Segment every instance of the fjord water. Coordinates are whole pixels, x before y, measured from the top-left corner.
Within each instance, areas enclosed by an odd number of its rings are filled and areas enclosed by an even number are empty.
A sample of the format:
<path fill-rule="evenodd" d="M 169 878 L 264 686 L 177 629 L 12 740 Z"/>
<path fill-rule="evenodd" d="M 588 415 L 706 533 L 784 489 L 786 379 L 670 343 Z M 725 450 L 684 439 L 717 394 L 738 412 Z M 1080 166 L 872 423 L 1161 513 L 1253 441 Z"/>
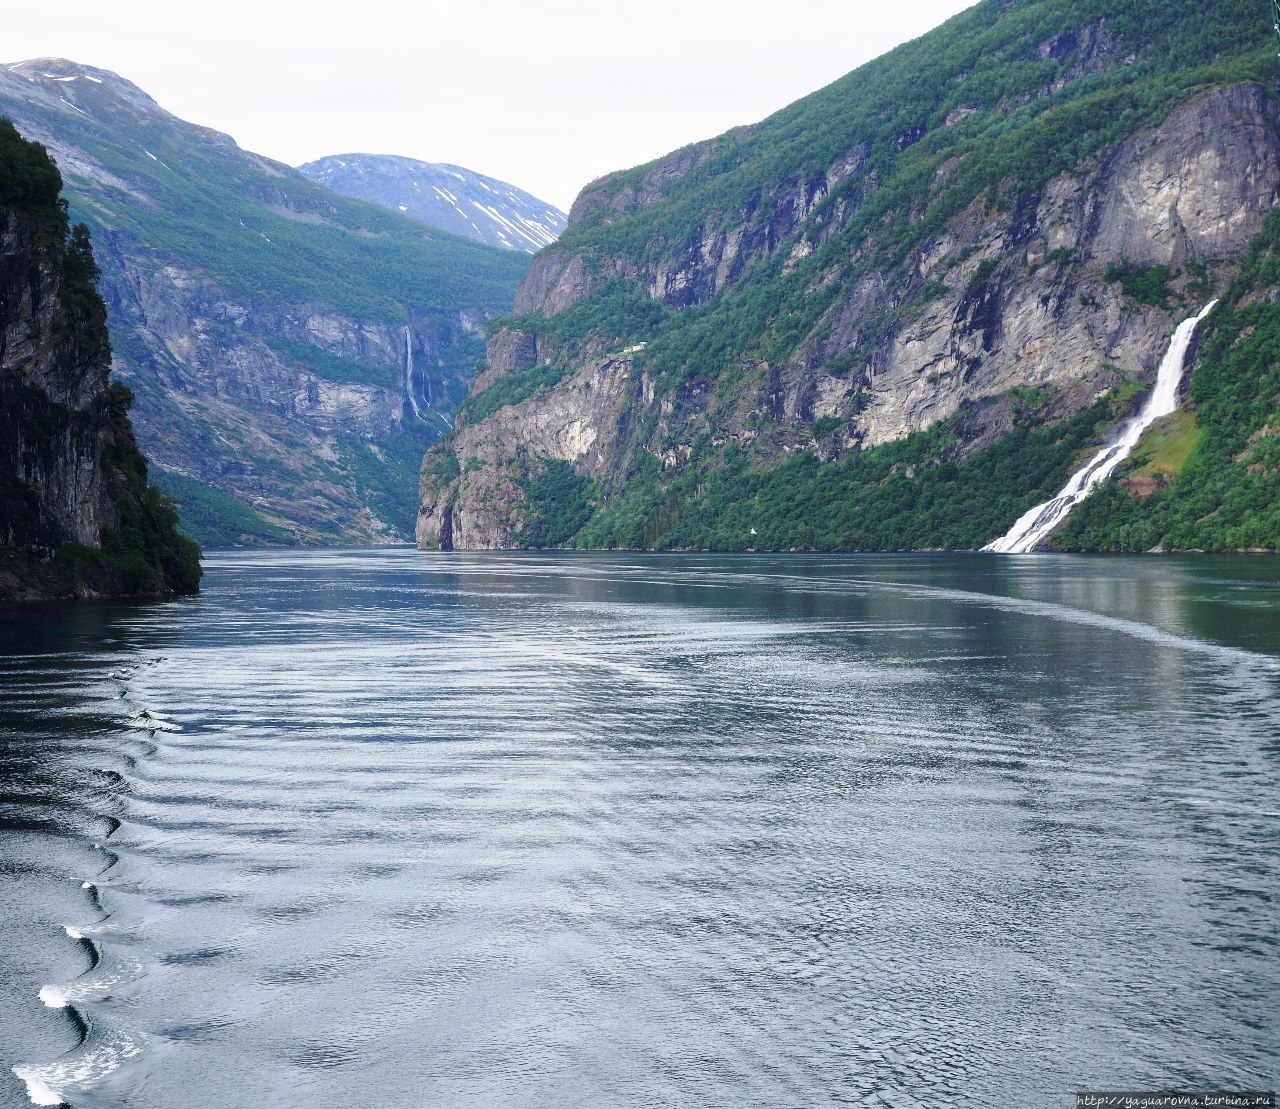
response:
<path fill-rule="evenodd" d="M 1280 574 L 1273 560 L 1198 558 L 442 555 L 384 552 L 214 554 L 201 596 L 190 600 L 7 608 L 0 613 L 0 859 L 3 905 L 0 1107 L 58 1100 L 89 1107 L 628 1105 L 1065 1106 L 1078 1088 L 1274 1087 L 1280 1048 L 1277 849 L 1280 833 Z"/>

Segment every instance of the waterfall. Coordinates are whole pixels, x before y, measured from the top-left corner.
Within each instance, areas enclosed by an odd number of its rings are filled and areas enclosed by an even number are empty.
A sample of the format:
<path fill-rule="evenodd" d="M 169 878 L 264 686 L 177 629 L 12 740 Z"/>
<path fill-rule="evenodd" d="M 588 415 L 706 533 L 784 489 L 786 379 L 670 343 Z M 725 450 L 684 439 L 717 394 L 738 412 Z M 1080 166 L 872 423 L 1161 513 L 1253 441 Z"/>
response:
<path fill-rule="evenodd" d="M 414 383 L 414 371 L 412 347 L 412 333 L 407 324 L 404 328 L 405 346 L 405 394 L 414 416 L 419 420 L 423 419 L 422 413 L 415 394 Z"/>
<path fill-rule="evenodd" d="M 1178 324 L 1158 371 L 1155 386 L 1137 416 L 1123 425 L 1118 439 L 1098 452 L 1072 476 L 1059 494 L 1051 500 L 1033 507 L 1017 520 L 1007 534 L 984 547 L 984 551 L 1004 553 L 1027 553 L 1032 551 L 1056 529 L 1075 506 L 1099 484 L 1112 474 L 1130 453 L 1148 427 L 1156 420 L 1175 411 L 1178 405 L 1178 390 L 1183 375 L 1186 355 L 1197 326 L 1216 304 L 1214 299 L 1200 313 Z"/>

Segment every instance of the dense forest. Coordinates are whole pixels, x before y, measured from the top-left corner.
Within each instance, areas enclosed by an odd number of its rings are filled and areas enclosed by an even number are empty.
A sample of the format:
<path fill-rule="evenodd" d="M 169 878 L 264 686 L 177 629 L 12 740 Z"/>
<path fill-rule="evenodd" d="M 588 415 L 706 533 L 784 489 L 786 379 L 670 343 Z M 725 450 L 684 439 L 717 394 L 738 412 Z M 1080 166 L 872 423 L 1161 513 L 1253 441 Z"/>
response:
<path fill-rule="evenodd" d="M 964 549 L 978 547 L 1032 505 L 1056 493 L 1079 459 L 1099 444 L 1108 427 L 1131 407 L 1135 389 L 1125 386 L 1067 420 L 1051 421 L 1046 416 L 1045 396 L 1032 393 L 1004 398 L 1015 405 L 1019 426 L 1013 433 L 966 457 L 960 455 L 962 415 L 899 441 L 823 463 L 807 451 L 771 468 L 755 466 L 750 452 L 734 445 L 706 456 L 670 483 L 663 483 L 652 456 L 633 477 L 627 492 L 572 538 L 573 546 L 727 550 L 869 550 Z M 588 489 L 561 484 L 561 499 L 550 507 L 543 498 L 533 500 L 540 518 L 574 519 L 566 500 L 590 496 Z"/>

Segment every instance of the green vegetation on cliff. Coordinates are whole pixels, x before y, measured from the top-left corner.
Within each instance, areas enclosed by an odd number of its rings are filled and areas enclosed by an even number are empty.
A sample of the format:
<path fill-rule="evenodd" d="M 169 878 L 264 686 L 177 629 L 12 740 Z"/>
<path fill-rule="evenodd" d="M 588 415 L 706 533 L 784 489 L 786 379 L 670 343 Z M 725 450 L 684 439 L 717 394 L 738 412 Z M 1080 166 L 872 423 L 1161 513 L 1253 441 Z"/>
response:
<path fill-rule="evenodd" d="M 245 545 L 289 545 L 291 538 L 288 533 L 264 518 L 260 513 L 223 491 L 187 476 L 155 469 L 151 476 L 156 487 L 174 502 L 178 509 L 181 529 L 203 547 L 221 547 Z"/>
<path fill-rule="evenodd" d="M 10 120 L 0 117 L 0 204 L 32 208 L 53 216 L 57 209 L 62 186 L 61 175 L 42 144 L 24 139 Z"/>
<path fill-rule="evenodd" d="M 1182 417 L 1182 434 L 1159 428 L 1139 445 L 1132 463 L 1080 505 L 1054 538 L 1066 550 L 1146 551 L 1154 548 L 1215 550 L 1280 549 L 1280 213 L 1271 215 L 1217 309 L 1206 319 L 1198 364 L 1188 385 L 1188 412 Z M 1124 483 L 1146 469 L 1160 484 L 1144 498 Z M 1148 460 L 1154 448 L 1161 449 L 1165 463 L 1157 468 Z"/>
<path fill-rule="evenodd" d="M 129 390 L 117 381 L 108 387 L 108 408 L 113 431 L 105 460 L 113 474 L 118 521 L 115 527 L 104 528 L 101 537 L 101 557 L 124 575 L 127 593 L 197 592 L 202 575 L 200 548 L 196 542 L 178 533 L 178 512 L 174 502 L 148 482 L 148 465 L 135 440 L 128 414 L 133 398 Z"/>
<path fill-rule="evenodd" d="M 971 549 L 980 547 L 1028 508 L 1057 492 L 1083 453 L 1097 445 L 1108 426 L 1123 414 L 1134 390 L 1124 387 L 1068 419 L 1051 423 L 1034 405 L 1018 408 L 1019 427 L 991 445 L 965 456 L 960 453 L 963 414 L 899 441 L 825 462 L 806 451 L 770 468 L 755 464 L 750 452 L 734 445 L 708 455 L 673 478 L 661 474 L 656 459 L 646 454 L 621 497 L 577 535 L 574 546 L 728 550 L 864 550 Z"/>
<path fill-rule="evenodd" d="M 542 464 L 521 483 L 529 508 L 527 524 L 520 534 L 520 545 L 531 548 L 557 547 L 569 541 L 590 520 L 593 510 L 591 481 L 577 474 L 565 461 L 553 460 Z"/>
<path fill-rule="evenodd" d="M 1003 2 L 988 0 L 759 123 L 704 145 L 694 166 L 664 185 L 660 199 L 619 214 L 612 203 L 643 183 L 653 164 L 616 174 L 588 188 L 589 200 L 557 248 L 584 256 L 597 270 L 654 260 L 724 213 L 751 214 L 765 230 L 772 213 L 759 199 L 787 181 L 818 178 L 846 151 L 858 151 L 866 161 L 822 199 L 812 220 L 818 230 L 836 224 L 812 253 L 797 262 L 780 250 L 719 296 L 668 318 L 600 315 L 596 332 L 621 340 L 647 340 L 646 364 L 668 384 L 716 377 L 744 359 L 784 360 L 839 297 L 869 273 L 900 274 L 907 294 L 929 299 L 903 267 L 913 250 L 976 201 L 998 208 L 1015 208 L 1053 177 L 1103 152 L 1144 126 L 1152 126 L 1204 87 L 1275 77 L 1269 29 L 1254 0 L 1227 0 L 1194 9 L 1155 0 L 1138 0 L 1119 8 L 1106 0 Z M 617 296 L 607 282 L 571 311 L 590 318 L 593 302 Z M 1159 275 L 1136 273 L 1135 293 L 1159 297 Z"/>

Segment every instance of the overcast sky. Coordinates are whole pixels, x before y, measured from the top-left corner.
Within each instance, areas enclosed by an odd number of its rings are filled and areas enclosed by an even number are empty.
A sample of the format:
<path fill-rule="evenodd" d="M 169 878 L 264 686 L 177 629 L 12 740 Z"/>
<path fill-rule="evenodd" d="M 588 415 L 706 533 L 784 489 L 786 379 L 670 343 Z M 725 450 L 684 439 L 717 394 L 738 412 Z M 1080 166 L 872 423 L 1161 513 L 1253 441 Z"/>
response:
<path fill-rule="evenodd" d="M 912 4 L 862 0 L 656 0 L 630 5 L 598 0 L 490 0 L 486 3 L 379 0 L 220 0 L 215 4 L 162 0 L 61 0 L 55 5 L 11 4 L 4 17 L 3 43 L 8 62 L 54 55 L 116 71 L 138 84 L 167 109 L 186 119 L 230 133 L 241 146 L 292 164 L 342 152 L 390 153 L 456 164 L 509 181 L 566 210 L 582 185 L 607 172 L 638 164 L 689 142 L 759 119 L 969 6 L 970 0 L 920 0 Z"/>

